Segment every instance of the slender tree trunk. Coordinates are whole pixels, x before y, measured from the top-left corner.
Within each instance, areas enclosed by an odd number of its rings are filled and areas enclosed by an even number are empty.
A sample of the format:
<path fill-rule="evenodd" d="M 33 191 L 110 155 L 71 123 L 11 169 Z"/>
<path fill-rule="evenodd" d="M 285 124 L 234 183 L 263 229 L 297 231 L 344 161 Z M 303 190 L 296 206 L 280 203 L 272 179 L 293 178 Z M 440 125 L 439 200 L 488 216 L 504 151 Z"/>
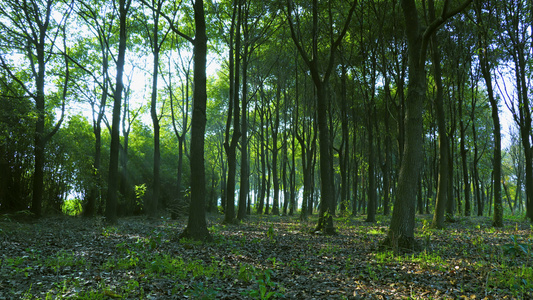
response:
<path fill-rule="evenodd" d="M 257 214 L 263 214 L 265 204 L 266 184 L 267 186 L 266 179 L 267 174 L 266 170 L 265 144 L 264 125 L 265 125 L 264 118 L 264 109 L 265 108 L 261 107 L 260 118 L 260 139 L 259 143 L 260 153 L 261 177 L 260 182 L 259 205 L 258 204 Z"/>
<path fill-rule="evenodd" d="M 358 200 L 357 202 L 358 192 L 359 170 L 359 162 L 357 156 L 357 128 L 355 120 L 353 123 L 353 137 L 352 141 L 353 147 L 353 175 L 354 173 L 353 180 L 353 185 L 352 190 L 353 188 L 352 205 L 351 212 L 353 216 L 357 215 L 358 210 L 357 208 Z"/>
<path fill-rule="evenodd" d="M 416 189 L 417 181 L 421 168 L 423 123 L 422 114 L 426 90 L 425 65 L 427 44 L 431 35 L 436 31 L 439 26 L 452 16 L 463 10 L 471 1 L 465 1 L 458 9 L 449 12 L 445 11 L 440 18 L 433 22 L 423 31 L 419 23 L 418 11 L 414 0 L 402 0 L 401 3 L 405 22 L 408 47 L 409 69 L 408 95 L 406 101 L 405 132 L 405 143 L 398 182 L 397 195 L 387 238 L 385 243 L 397 247 L 413 248 L 416 244 L 414 237 L 415 217 Z"/>
<path fill-rule="evenodd" d="M 193 110 L 191 125 L 190 160 L 191 180 L 191 198 L 189 212 L 188 224 L 184 231 L 180 234 L 180 238 L 189 238 L 202 241 L 210 241 L 212 238 L 207 228 L 205 213 L 206 186 L 204 156 L 204 150 L 206 119 L 206 104 L 207 100 L 206 75 L 207 37 L 203 0 L 196 0 L 194 3 L 194 17 L 196 33 L 193 44 L 194 64 L 194 90 L 193 95 L 194 99 Z"/>
<path fill-rule="evenodd" d="M 468 152 L 466 148 L 466 140 L 465 142 L 466 134 L 466 127 L 463 120 L 463 98 L 461 95 L 458 100 L 460 123 L 460 148 L 462 167 L 463 176 L 463 180 L 464 198 L 465 198 L 464 205 L 464 216 L 471 216 L 471 202 L 470 197 L 471 193 L 471 189 L 469 181 L 468 167 L 467 156 Z"/>
<path fill-rule="evenodd" d="M 289 211 L 289 215 L 292 216 L 294 215 L 294 211 L 297 210 L 296 203 L 296 168 L 295 157 L 296 147 L 295 143 L 296 139 L 295 134 L 295 130 L 294 128 L 290 131 L 292 132 L 291 137 L 291 143 L 292 147 L 291 156 L 292 165 L 288 168 L 290 168 L 290 176 L 289 174 L 290 180 L 290 196 Z"/>
<path fill-rule="evenodd" d="M 113 112 L 111 134 L 111 141 L 108 180 L 108 187 L 106 203 L 106 211 L 105 215 L 107 220 L 110 224 L 115 224 L 117 221 L 117 211 L 118 172 L 119 156 L 120 140 L 119 133 L 122 95 L 124 87 L 123 80 L 123 76 L 125 60 L 126 44 L 127 35 L 126 34 L 126 27 L 127 15 L 131 1 L 132 0 L 119 0 L 119 12 L 120 26 L 119 45 L 117 63 L 116 85 L 114 95 Z"/>
<path fill-rule="evenodd" d="M 316 110 L 319 138 L 320 167 L 321 187 L 321 196 L 319 216 L 318 222 L 315 231 L 322 231 L 327 234 L 335 234 L 336 231 L 333 224 L 334 206 L 334 189 L 333 176 L 332 145 L 328 125 L 328 102 L 327 93 L 328 81 L 332 71 L 334 62 L 334 55 L 346 33 L 350 22 L 356 7 L 356 0 L 352 5 L 349 12 L 342 31 L 336 39 L 331 35 L 330 54 L 325 68 L 319 67 L 318 54 L 318 23 L 319 19 L 318 12 L 318 0 L 312 0 L 312 40 L 311 44 L 312 52 L 311 57 L 304 49 L 301 40 L 298 36 L 293 24 L 292 15 L 293 8 L 290 2 L 288 2 L 288 19 L 290 27 L 292 39 L 310 71 L 314 84 L 317 97 L 317 112 Z"/>
<path fill-rule="evenodd" d="M 375 165 L 374 140 L 374 127 L 371 119 L 375 117 L 372 112 L 373 108 L 371 107 L 367 109 L 368 118 L 367 122 L 368 126 L 367 129 L 368 133 L 367 137 L 368 155 L 368 192 L 367 211 L 367 215 L 366 222 L 376 222 L 375 216 L 376 214 L 377 194 L 376 190 Z M 373 105 L 373 99 L 371 104 L 367 104 L 368 106 Z"/>
<path fill-rule="evenodd" d="M 270 120 L 271 120 L 272 140 L 272 176 L 274 188 L 274 191 L 272 207 L 272 215 L 279 215 L 280 212 L 279 207 L 279 193 L 280 189 L 279 185 L 278 164 L 278 138 L 280 113 L 281 107 L 280 108 L 281 96 L 281 89 L 280 82 L 278 82 L 276 96 L 276 115 L 274 121 L 272 114 Z"/>
<path fill-rule="evenodd" d="M 247 70 L 248 68 L 248 38 L 245 30 L 245 44 L 243 48 L 242 79 L 243 77 L 242 92 L 242 102 L 241 125 L 241 154 L 240 177 L 239 202 L 237 219 L 242 220 L 246 214 L 246 207 L 249 191 L 249 169 L 248 146 L 248 138 L 247 131 L 248 127 L 247 122 L 248 98 L 247 94 L 248 82 Z"/>
<path fill-rule="evenodd" d="M 448 201 L 449 166 L 448 162 L 449 158 L 448 151 L 448 138 L 446 130 L 446 118 L 443 103 L 443 90 L 440 51 L 437 36 L 434 34 L 431 39 L 432 45 L 432 56 L 434 71 L 434 76 L 436 88 L 436 94 L 434 102 L 436 115 L 437 115 L 437 122 L 439 145 L 439 166 L 438 181 L 437 196 L 434 215 L 433 214 L 432 228 L 444 228 L 445 212 Z M 429 1 L 430 19 L 435 20 L 435 10 L 433 6 L 433 1 Z"/>
<path fill-rule="evenodd" d="M 234 3 L 234 8 L 232 20 L 232 25 L 230 31 L 230 59 L 229 57 L 230 78 L 229 107 L 226 125 L 226 139 L 224 145 L 227 157 L 228 167 L 228 173 L 226 193 L 226 202 L 224 223 L 234 223 L 235 215 L 235 200 L 236 170 L 237 158 L 236 156 L 238 141 L 241 137 L 239 121 L 240 121 L 239 97 L 240 75 L 240 63 L 241 39 L 240 35 L 241 21 L 241 6 L 240 1 L 236 0 Z M 230 139 L 230 130 L 233 119 L 233 132 Z M 235 38 L 235 45 L 232 44 Z M 234 29 L 236 32 L 234 35 Z"/>
<path fill-rule="evenodd" d="M 339 149 L 339 164 L 341 179 L 341 187 L 340 208 L 341 214 L 344 214 L 346 211 L 348 200 L 348 193 L 349 189 L 348 180 L 348 161 L 350 156 L 349 149 L 348 113 L 347 97 L 346 76 L 346 67 L 343 63 L 342 67 L 341 80 L 341 120 L 342 138 L 341 145 Z"/>
<path fill-rule="evenodd" d="M 154 43 L 153 47 L 153 78 L 152 83 L 151 106 L 150 111 L 153 125 L 154 135 L 153 180 L 153 187 L 152 197 L 150 200 L 149 216 L 152 218 L 156 218 L 157 214 L 160 190 L 160 163 L 161 159 L 160 148 L 160 128 L 159 121 L 156 109 L 157 99 L 158 72 L 159 70 L 159 43 L 158 34 L 159 30 L 158 21 L 158 14 L 154 21 L 153 42 Z"/>
<path fill-rule="evenodd" d="M 96 213 L 96 203 L 100 200 L 101 174 L 101 127 L 108 95 L 108 78 L 107 74 L 108 70 L 108 58 L 107 51 L 102 48 L 103 58 L 103 63 L 102 70 L 104 75 L 102 82 L 103 88 L 100 103 L 95 121 L 93 118 L 93 131 L 95 138 L 93 169 L 93 177 L 87 201 L 87 204 L 84 210 L 84 216 L 89 217 L 93 217 Z M 94 115 L 94 108 L 93 113 Z"/>
<path fill-rule="evenodd" d="M 494 143 L 493 162 L 493 176 L 494 214 L 493 225 L 496 227 L 503 227 L 503 210 L 501 192 L 501 158 L 501 140 L 500 123 L 498 111 L 498 102 L 494 96 L 492 81 L 491 69 L 488 56 L 489 46 L 487 44 L 486 33 L 480 33 L 478 39 L 479 44 L 481 51 L 479 51 L 479 57 L 481 73 L 485 81 L 489 100 L 491 107 L 493 126 Z M 482 23 L 481 18 L 481 9 L 478 4 L 476 7 L 478 22 Z"/>
<path fill-rule="evenodd" d="M 288 165 L 287 146 L 288 145 L 287 138 L 287 131 L 284 131 L 283 136 L 282 159 L 282 166 L 281 170 L 282 174 L 282 182 L 283 204 L 282 214 L 287 216 L 287 211 L 290 197 L 289 194 L 288 177 L 288 173 L 287 169 Z M 285 122 L 283 123 L 286 123 L 286 119 Z"/>

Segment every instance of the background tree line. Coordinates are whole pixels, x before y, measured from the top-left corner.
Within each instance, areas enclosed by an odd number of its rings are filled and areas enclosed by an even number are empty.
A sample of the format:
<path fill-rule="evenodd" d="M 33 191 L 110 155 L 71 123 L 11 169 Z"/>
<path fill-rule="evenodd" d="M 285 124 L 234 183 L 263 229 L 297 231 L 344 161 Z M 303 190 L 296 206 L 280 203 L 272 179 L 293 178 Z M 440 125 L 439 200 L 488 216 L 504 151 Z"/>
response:
<path fill-rule="evenodd" d="M 0 97 L 1 105 L 0 210 L 6 212 L 29 210 L 36 216 L 60 212 L 76 203 L 82 206 L 77 213 L 106 215 L 112 221 L 119 215 L 146 214 L 152 218 L 167 212 L 173 217 L 204 210 L 224 213 L 227 224 L 244 219 L 247 214 L 299 214 L 302 219 L 318 211 L 317 230 L 335 234 L 334 214 L 366 214 L 369 222 L 375 221 L 375 214 L 393 214 L 389 238 L 410 244 L 413 236 L 410 222 L 416 214 L 434 214 L 433 226 L 441 227 L 456 215 L 494 215 L 494 224 L 501 227 L 503 214 L 523 214 L 533 219 L 533 163 L 530 88 L 533 1 L 317 1 L 263 1 L 249 0 L 191 2 L 155 0 L 99 1 L 8 0 L 0 4 Z M 501 119 L 503 110 L 509 110 L 510 122 Z M 509 133 L 502 136 L 502 126 L 509 126 Z"/>

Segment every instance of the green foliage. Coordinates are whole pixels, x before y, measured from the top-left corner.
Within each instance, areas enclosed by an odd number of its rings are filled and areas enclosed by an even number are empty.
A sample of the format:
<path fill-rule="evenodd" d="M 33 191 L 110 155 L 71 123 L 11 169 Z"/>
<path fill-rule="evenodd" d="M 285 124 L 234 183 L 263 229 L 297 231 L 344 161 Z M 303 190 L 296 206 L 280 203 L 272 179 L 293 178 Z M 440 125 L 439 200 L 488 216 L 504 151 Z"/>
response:
<path fill-rule="evenodd" d="M 284 288 L 279 284 L 273 281 L 272 280 L 273 271 L 269 269 L 263 270 L 256 268 L 251 265 L 241 265 L 239 272 L 239 279 L 243 280 L 247 282 L 254 283 L 257 285 L 257 289 L 250 290 L 240 293 L 243 295 L 255 299 L 274 299 L 283 296 Z"/>
<path fill-rule="evenodd" d="M 140 209 L 142 212 L 144 205 L 144 197 L 146 193 L 146 188 L 147 190 L 146 184 L 142 183 L 144 184 L 138 185 L 137 184 L 134 188 L 135 190 L 136 204 Z"/>
<path fill-rule="evenodd" d="M 274 230 L 273 225 L 271 224 L 268 229 L 266 233 L 268 239 L 273 243 L 277 242 L 276 241 L 276 238 Z"/>
<path fill-rule="evenodd" d="M 44 261 L 44 265 L 53 269 L 54 272 L 58 272 L 62 269 L 68 267 L 80 266 L 85 265 L 86 261 L 84 257 L 77 254 L 71 251 L 69 252 L 62 250 L 57 252 L 54 256 L 49 257 Z"/>
<path fill-rule="evenodd" d="M 529 258 L 533 257 L 533 241 L 529 240 L 525 243 L 520 243 L 517 236 L 513 234 L 510 238 L 512 243 L 508 243 L 501 246 L 503 251 L 506 255 L 519 256 L 523 255 Z"/>
<path fill-rule="evenodd" d="M 62 211 L 65 215 L 72 216 L 77 216 L 81 214 L 82 212 L 82 201 L 78 199 L 69 199 L 64 202 L 62 206 Z"/>
<path fill-rule="evenodd" d="M 489 291 L 504 288 L 511 289 L 513 297 L 528 298 L 533 292 L 533 268 L 530 266 L 517 266 L 515 267 L 510 267 L 498 272 L 489 271 L 487 275 L 487 290 Z"/>
<path fill-rule="evenodd" d="M 205 286 L 203 282 L 199 282 L 192 285 L 192 289 L 187 290 L 185 293 L 186 296 L 191 298 L 192 299 L 205 300 L 216 299 L 217 295 L 217 291 L 215 289 Z"/>

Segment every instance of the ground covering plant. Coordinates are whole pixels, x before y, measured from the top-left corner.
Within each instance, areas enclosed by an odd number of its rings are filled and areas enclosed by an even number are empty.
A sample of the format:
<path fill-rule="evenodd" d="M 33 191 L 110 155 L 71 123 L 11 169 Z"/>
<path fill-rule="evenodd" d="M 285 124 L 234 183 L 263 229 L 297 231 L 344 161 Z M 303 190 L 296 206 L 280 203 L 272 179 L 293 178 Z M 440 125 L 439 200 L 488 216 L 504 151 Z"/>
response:
<path fill-rule="evenodd" d="M 504 228 L 494 229 L 489 218 L 481 217 L 458 218 L 443 230 L 430 229 L 430 216 L 418 216 L 417 221 L 417 239 L 420 245 L 419 249 L 386 248 L 381 245 L 390 219 L 379 216 L 377 223 L 365 223 L 363 216 L 335 218 L 339 235 L 331 236 L 310 233 L 316 221 L 300 222 L 296 217 L 250 216 L 242 223 L 235 225 L 222 225 L 222 216 L 212 215 L 209 219 L 209 228 L 214 238 L 213 242 L 203 244 L 195 241 L 176 238 L 185 226 L 186 219 L 171 221 L 165 218 L 153 220 L 137 217 L 120 219 L 116 226 L 107 226 L 101 218 L 51 217 L 32 222 L 13 216 L 0 216 L 0 299 L 323 299 L 527 299 L 533 297 L 533 237 L 530 223 L 518 218 L 506 219 Z"/>

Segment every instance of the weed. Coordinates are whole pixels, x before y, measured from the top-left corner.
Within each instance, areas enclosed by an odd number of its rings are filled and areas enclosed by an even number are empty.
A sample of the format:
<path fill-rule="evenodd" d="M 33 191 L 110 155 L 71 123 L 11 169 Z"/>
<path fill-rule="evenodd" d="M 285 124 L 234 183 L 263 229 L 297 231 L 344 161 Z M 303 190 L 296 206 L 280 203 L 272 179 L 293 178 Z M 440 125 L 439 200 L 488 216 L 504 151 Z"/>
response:
<path fill-rule="evenodd" d="M 101 233 L 103 237 L 108 237 L 112 235 L 117 234 L 119 230 L 118 229 L 117 227 L 113 226 L 107 226 L 109 227 L 105 227 L 102 229 L 102 233 Z"/>
<path fill-rule="evenodd" d="M 85 265 L 86 261 L 84 257 L 76 255 L 74 252 L 69 252 L 62 250 L 57 252 L 55 256 L 50 257 L 45 260 L 44 265 L 53 269 L 57 273 L 61 269 L 67 267 L 71 267 Z"/>
<path fill-rule="evenodd" d="M 253 290 L 249 290 L 241 293 L 245 296 L 255 299 L 270 299 L 277 298 L 283 296 L 284 288 L 279 284 L 271 280 L 272 274 L 272 270 L 261 270 L 251 266 L 251 276 L 249 281 L 256 283 L 258 288 Z"/>
<path fill-rule="evenodd" d="M 187 290 L 185 293 L 186 296 L 192 299 L 206 300 L 215 299 L 217 295 L 217 291 L 212 288 L 211 288 L 204 286 L 204 283 L 200 282 L 199 283 L 193 284 L 192 289 Z"/>
<path fill-rule="evenodd" d="M 296 270 L 297 270 L 302 273 L 304 273 L 308 272 L 309 268 L 308 266 L 309 264 L 307 260 L 302 258 L 303 259 L 298 259 L 292 260 L 289 264 L 289 266 Z"/>
<path fill-rule="evenodd" d="M 268 229 L 266 234 L 269 239 L 273 244 L 274 242 L 275 244 L 276 240 L 274 229 L 272 224 L 271 224 Z"/>
<path fill-rule="evenodd" d="M 520 266 L 516 267 L 505 268 L 502 270 L 493 270 L 487 274 L 487 279 L 486 283 L 487 285 L 487 289 L 494 288 L 498 289 L 501 288 L 509 288 L 511 291 L 514 297 L 525 298 L 530 298 L 524 296 L 526 295 L 531 296 L 533 293 L 533 268 L 524 266 Z"/>
<path fill-rule="evenodd" d="M 73 216 L 77 216 L 81 214 L 83 209 L 82 206 L 82 201 L 79 199 L 70 199 L 65 201 L 61 207 L 62 212 L 66 215 Z"/>
<path fill-rule="evenodd" d="M 283 264 L 279 262 L 276 259 L 276 257 L 270 257 L 266 259 L 268 260 L 266 261 L 270 261 L 272 264 L 272 268 L 275 269 L 277 265 L 278 266 Z"/>
<path fill-rule="evenodd" d="M 533 246 L 531 241 L 530 240 L 526 243 L 519 243 L 518 239 L 516 235 L 513 235 L 510 237 L 512 242 L 510 243 L 504 244 L 502 247 L 503 252 L 508 255 L 512 255 L 516 257 L 517 256 L 524 255 L 528 258 L 532 256 L 533 252 L 532 250 Z"/>

